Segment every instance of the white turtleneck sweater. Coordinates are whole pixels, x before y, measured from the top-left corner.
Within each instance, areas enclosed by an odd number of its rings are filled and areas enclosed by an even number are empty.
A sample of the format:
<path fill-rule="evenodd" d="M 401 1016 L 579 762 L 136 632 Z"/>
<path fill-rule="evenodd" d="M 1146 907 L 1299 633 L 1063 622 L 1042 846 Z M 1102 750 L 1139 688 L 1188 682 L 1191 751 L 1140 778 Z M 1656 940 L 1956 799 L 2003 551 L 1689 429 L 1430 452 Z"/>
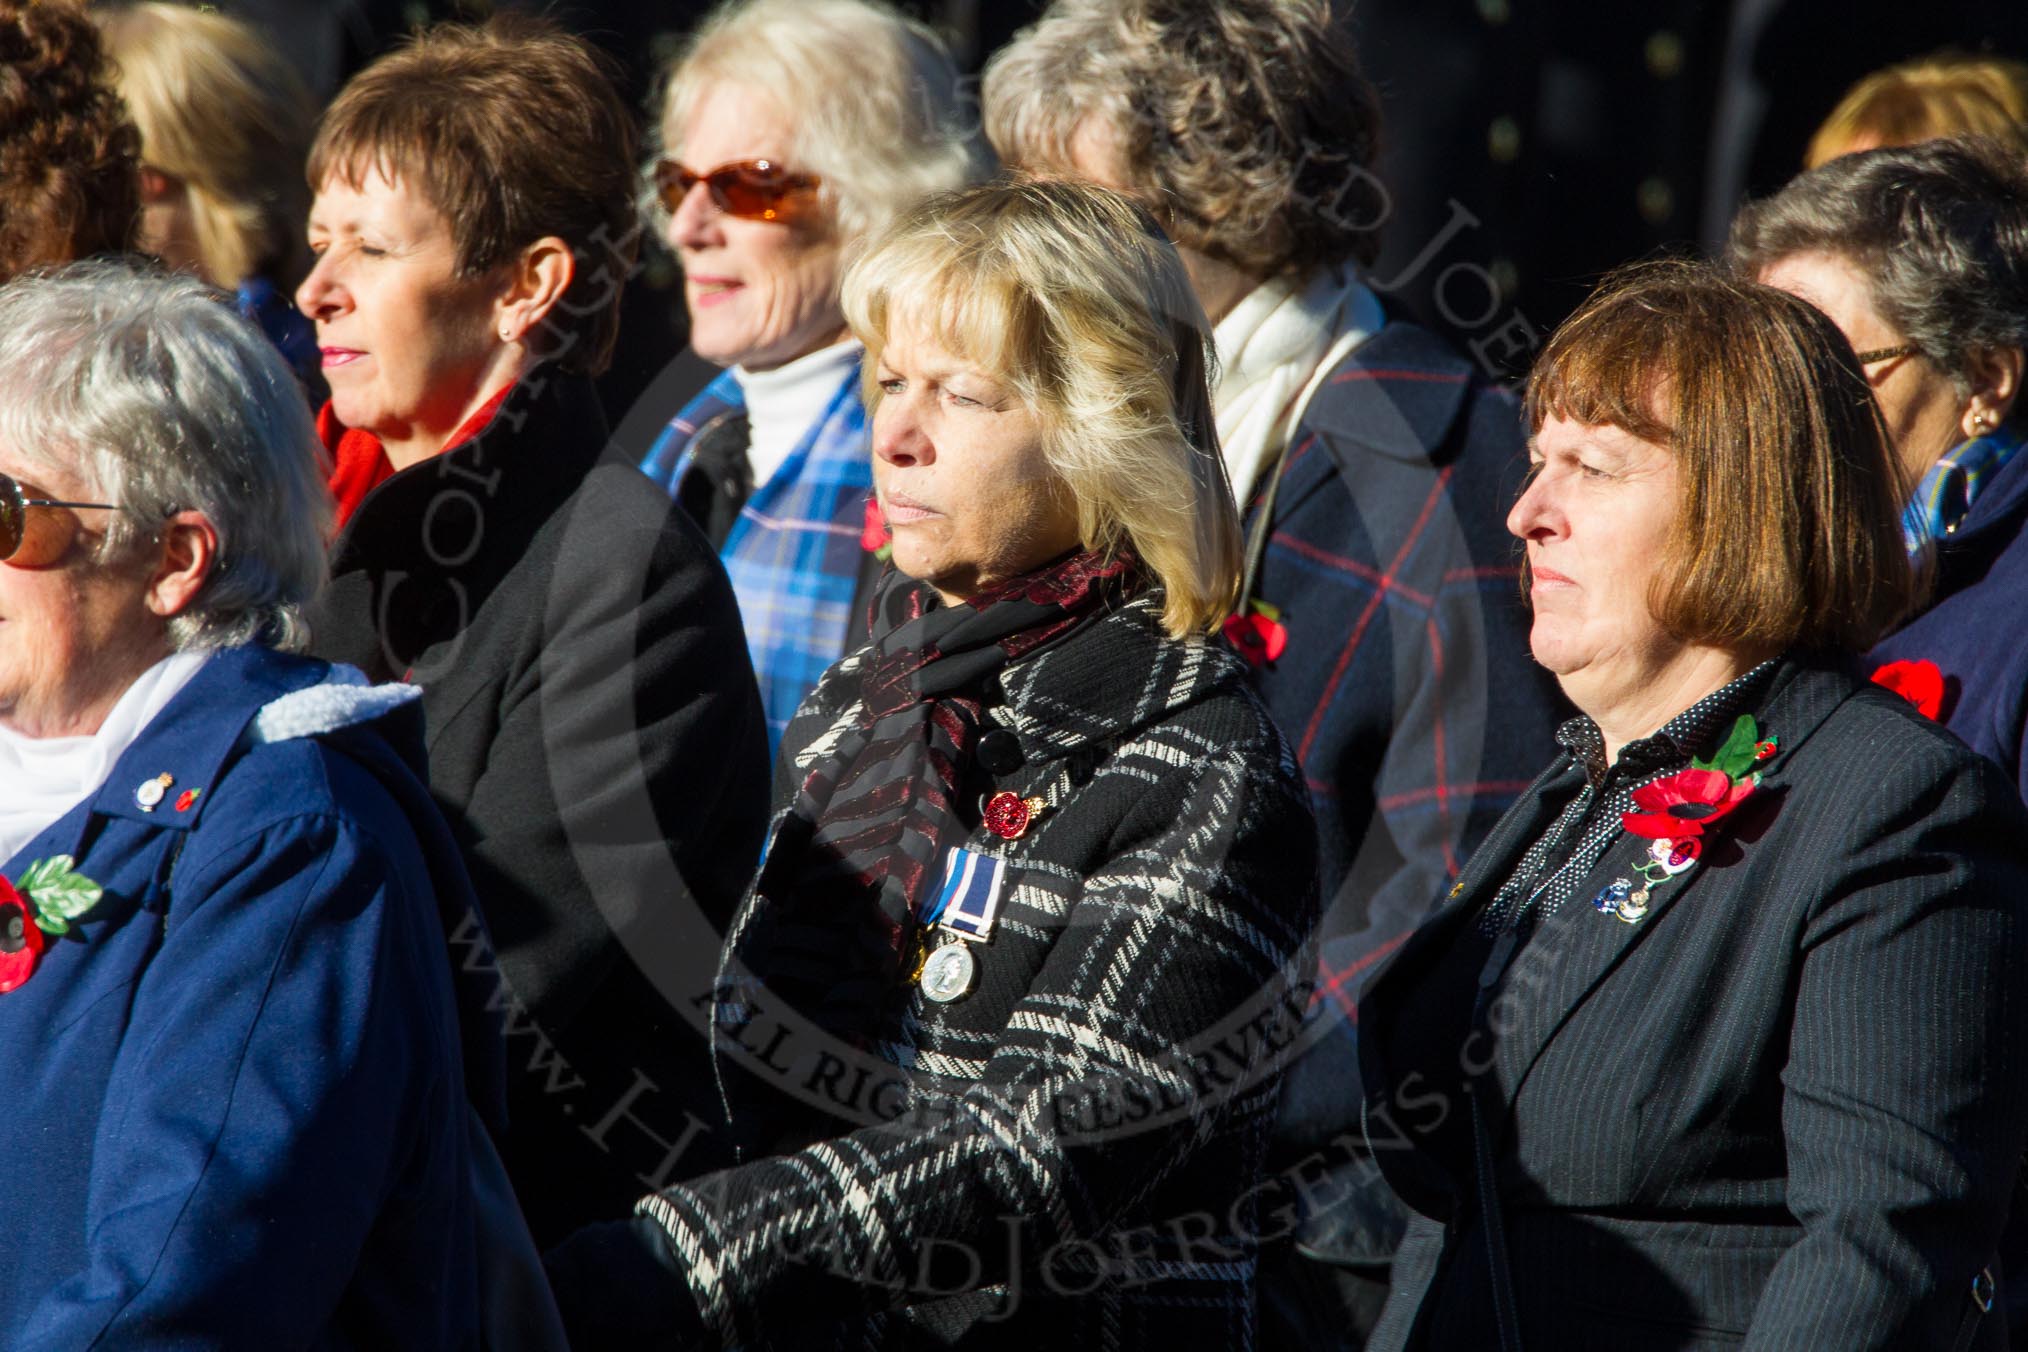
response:
<path fill-rule="evenodd" d="M 750 428 L 748 454 L 755 490 L 763 487 L 821 419 L 849 375 L 857 374 L 864 351 L 863 345 L 854 339 L 814 351 L 769 371 L 755 372 L 736 366 L 732 373 L 743 391 Z"/>

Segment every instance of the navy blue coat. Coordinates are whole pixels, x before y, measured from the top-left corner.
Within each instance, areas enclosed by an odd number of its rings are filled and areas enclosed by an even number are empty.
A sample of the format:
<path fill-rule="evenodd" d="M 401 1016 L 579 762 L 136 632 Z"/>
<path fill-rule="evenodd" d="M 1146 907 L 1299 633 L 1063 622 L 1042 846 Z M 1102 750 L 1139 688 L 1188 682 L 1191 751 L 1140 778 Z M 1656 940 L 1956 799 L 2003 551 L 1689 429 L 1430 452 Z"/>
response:
<path fill-rule="evenodd" d="M 47 1352 L 90 1346 L 343 1346 L 438 1349 L 472 1344 L 477 1312 L 461 1030 L 438 895 L 470 890 L 412 764 L 422 756 L 416 718 L 398 713 L 324 737 L 255 743 L 242 736 L 263 704 L 326 678 L 327 664 L 250 647 L 217 653 L 128 749 L 101 790 L 37 837 L 4 866 L 10 880 L 40 859 L 68 853 L 105 894 L 19 988 L 0 996 L 0 1062 L 10 1155 L 0 1178 L 0 1343 Z M 474 1069 L 481 1096 L 497 1109 L 500 1068 L 474 1027 Z M 144 811 L 135 790 L 163 773 L 174 777 L 160 803 Z M 389 736 L 407 732 L 406 763 Z"/>
<path fill-rule="evenodd" d="M 1876 665 L 1898 660 L 1926 660 L 1936 663 L 1947 680 L 1942 722 L 1973 748 L 1996 762 L 2028 800 L 2028 645 L 2017 641 L 2022 617 L 2028 613 L 2028 474 L 2028 453 L 2017 455 L 1981 493 L 1956 531 L 1939 542 L 1935 599 L 1928 609 L 1876 646 L 1869 658 Z"/>
<path fill-rule="evenodd" d="M 1518 404 L 1433 334 L 1397 320 L 1360 345 L 1319 388 L 1303 414 L 1275 500 L 1257 595 L 1279 608 L 1288 639 L 1283 655 L 1254 674 L 1264 701 L 1295 747 L 1317 815 L 1324 914 L 1313 1042 L 1289 1072 L 1275 1148 L 1279 1164 L 1326 1153 L 1358 1122 L 1360 1100 L 1352 1007 L 1365 978 L 1443 896 L 1467 858 L 1532 778 L 1567 706 L 1528 646 L 1529 615 L 1520 598 L 1518 543 L 1504 525 L 1527 464 Z M 1384 1263 L 1393 1235 L 1351 1206 L 1308 1217 L 1300 1239 L 1315 1254 Z"/>

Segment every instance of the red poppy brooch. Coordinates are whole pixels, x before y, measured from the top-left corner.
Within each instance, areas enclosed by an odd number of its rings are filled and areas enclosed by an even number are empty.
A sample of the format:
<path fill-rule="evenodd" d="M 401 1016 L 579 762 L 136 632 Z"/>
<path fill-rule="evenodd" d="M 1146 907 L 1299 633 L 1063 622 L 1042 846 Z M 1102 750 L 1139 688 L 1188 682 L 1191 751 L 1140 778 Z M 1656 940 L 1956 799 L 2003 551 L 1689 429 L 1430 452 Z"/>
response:
<path fill-rule="evenodd" d="M 99 886 L 75 870 L 72 856 L 58 855 L 33 863 L 13 884 L 0 877 L 0 995 L 16 989 L 34 975 L 49 936 L 67 934 L 72 923 L 93 908 L 104 894 Z"/>
<path fill-rule="evenodd" d="M 886 522 L 877 498 L 869 495 L 865 502 L 865 509 L 860 540 L 861 548 L 883 562 L 890 558 L 893 549 L 892 532 Z"/>
<path fill-rule="evenodd" d="M 1615 879 L 1594 898 L 1594 908 L 1632 924 L 1646 917 L 1653 888 L 1687 873 L 1701 857 L 1707 834 L 1716 824 L 1739 808 L 1758 788 L 1761 776 L 1752 767 L 1776 754 L 1778 738 L 1762 737 L 1751 715 L 1741 715 L 1726 738 L 1709 759 L 1693 759 L 1690 768 L 1638 787 L 1632 794 L 1635 810 L 1621 814 L 1623 829 L 1650 842 L 1630 871 L 1635 877 Z"/>
<path fill-rule="evenodd" d="M 1263 667 L 1277 660 L 1285 651 L 1287 643 L 1287 629 L 1282 622 L 1279 608 L 1263 600 L 1255 599 L 1250 601 L 1246 612 L 1228 617 L 1222 626 L 1224 635 L 1251 664 Z"/>
<path fill-rule="evenodd" d="M 1901 696 L 1931 721 L 1940 719 L 1946 692 L 1945 678 L 1936 663 L 1926 660 L 1901 660 L 1884 664 L 1873 672 L 1871 681 Z"/>

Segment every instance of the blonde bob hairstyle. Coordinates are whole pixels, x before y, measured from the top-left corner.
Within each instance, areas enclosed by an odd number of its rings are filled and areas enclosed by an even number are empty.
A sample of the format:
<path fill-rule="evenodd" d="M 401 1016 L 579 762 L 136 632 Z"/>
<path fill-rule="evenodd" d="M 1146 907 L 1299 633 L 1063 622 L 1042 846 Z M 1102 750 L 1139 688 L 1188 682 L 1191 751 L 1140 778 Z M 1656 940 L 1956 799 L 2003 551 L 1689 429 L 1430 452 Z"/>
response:
<path fill-rule="evenodd" d="M 143 163 L 182 181 L 188 194 L 196 243 L 205 278 L 227 289 L 261 275 L 287 289 L 301 280 L 310 263 L 303 230 L 310 203 L 302 169 L 316 120 L 313 100 L 292 69 L 249 26 L 227 16 L 181 4 L 142 3 L 112 11 L 99 19 L 117 70 L 118 88 L 141 135 Z"/>
<path fill-rule="evenodd" d="M 843 279 L 846 320 L 867 348 L 865 397 L 869 413 L 878 412 L 880 355 L 893 328 L 905 324 L 1014 391 L 1042 422 L 1047 462 L 1075 503 L 1083 545 L 1102 553 L 1130 549 L 1165 591 L 1164 626 L 1173 637 L 1215 630 L 1230 613 L 1238 593 L 1242 553 L 1239 521 L 1217 441 L 1211 406 L 1209 327 L 1174 248 L 1147 211 L 1120 194 L 1076 182 L 1004 179 L 928 199 L 874 240 Z"/>
<path fill-rule="evenodd" d="M 975 117 L 961 100 L 958 72 L 943 42 L 930 27 L 874 0 L 729 0 L 703 22 L 672 61 L 664 78 L 657 155 L 682 159 L 684 129 L 715 88 L 737 88 L 760 93 L 777 104 L 791 126 L 791 144 L 781 149 L 792 171 L 817 175 L 841 238 L 850 242 L 871 235 L 925 195 L 976 180 L 988 162 Z M 656 203 L 651 211 L 666 224 L 666 215 Z M 716 166 L 692 165 L 700 173 Z"/>

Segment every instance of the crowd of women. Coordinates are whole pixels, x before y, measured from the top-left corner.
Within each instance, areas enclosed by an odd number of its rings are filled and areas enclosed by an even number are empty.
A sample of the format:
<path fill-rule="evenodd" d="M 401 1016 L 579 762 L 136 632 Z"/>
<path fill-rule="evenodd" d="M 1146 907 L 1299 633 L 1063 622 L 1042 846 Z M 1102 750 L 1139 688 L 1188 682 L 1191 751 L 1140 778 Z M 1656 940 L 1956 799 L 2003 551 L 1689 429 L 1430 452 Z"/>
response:
<path fill-rule="evenodd" d="M 646 147 L 593 49 L 549 23 L 514 17 L 427 29 L 356 76 L 321 115 L 249 30 L 211 11 L 148 3 L 108 13 L 0 0 L 0 1068 L 18 1157 L 0 1194 L 0 1338 L 7 1347 L 1390 1348 L 2006 1347 L 2028 1213 L 2013 1214 L 2028 1126 L 2028 647 L 2014 637 L 2028 589 L 2028 156 L 2018 139 L 1844 130 L 1867 141 L 1740 212 L 1726 257 L 1621 267 L 1548 340 L 1517 399 L 1363 282 L 1383 210 L 1376 101 L 1324 0 L 1059 0 L 990 64 L 976 109 L 936 33 L 873 0 L 731 0 L 671 60 Z M 670 398 L 641 445 L 613 429 L 596 393 L 645 228 L 680 260 L 694 352 L 723 372 Z"/>

